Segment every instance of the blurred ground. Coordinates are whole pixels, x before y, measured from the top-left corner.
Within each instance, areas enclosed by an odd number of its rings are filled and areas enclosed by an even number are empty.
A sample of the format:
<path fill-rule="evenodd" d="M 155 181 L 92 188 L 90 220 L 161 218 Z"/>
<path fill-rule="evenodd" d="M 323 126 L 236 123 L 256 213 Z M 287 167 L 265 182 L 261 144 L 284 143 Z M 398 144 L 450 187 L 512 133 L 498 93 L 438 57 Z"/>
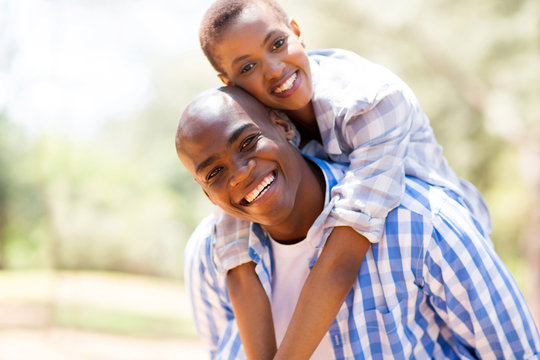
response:
<path fill-rule="evenodd" d="M 0 272 L 0 360 L 120 360 L 203 359 L 207 358 L 201 342 L 196 337 L 187 297 L 182 285 L 178 282 L 128 275 L 102 273 Z"/>
<path fill-rule="evenodd" d="M 0 271 L 0 360 L 195 360 L 208 358 L 201 342 L 197 338 L 191 317 L 189 300 L 181 282 L 146 277 L 113 273 L 75 272 L 40 272 Z"/>
<path fill-rule="evenodd" d="M 0 360 L 38 359 L 43 360 L 139 360 L 169 360 L 206 359 L 205 354 L 199 342 L 191 340 L 160 340 L 141 338 L 137 338 L 100 333 L 95 333 L 62 329 L 35 330 L 21 329 L 14 329 L 0 332 Z"/>

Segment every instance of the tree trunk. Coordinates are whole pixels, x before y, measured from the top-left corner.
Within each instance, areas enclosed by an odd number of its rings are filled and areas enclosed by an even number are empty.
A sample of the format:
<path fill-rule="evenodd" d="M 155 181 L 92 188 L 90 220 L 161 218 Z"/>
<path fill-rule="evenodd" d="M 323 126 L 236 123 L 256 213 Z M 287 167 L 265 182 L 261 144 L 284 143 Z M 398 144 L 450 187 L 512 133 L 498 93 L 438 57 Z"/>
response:
<path fill-rule="evenodd" d="M 530 216 L 523 232 L 522 244 L 524 244 L 526 257 L 529 283 L 526 298 L 535 319 L 537 326 L 540 326 L 540 169 L 537 164 L 540 164 L 540 144 L 533 142 L 524 146 L 521 153 L 522 171 L 524 179 L 531 190 L 530 197 L 532 199 Z"/>

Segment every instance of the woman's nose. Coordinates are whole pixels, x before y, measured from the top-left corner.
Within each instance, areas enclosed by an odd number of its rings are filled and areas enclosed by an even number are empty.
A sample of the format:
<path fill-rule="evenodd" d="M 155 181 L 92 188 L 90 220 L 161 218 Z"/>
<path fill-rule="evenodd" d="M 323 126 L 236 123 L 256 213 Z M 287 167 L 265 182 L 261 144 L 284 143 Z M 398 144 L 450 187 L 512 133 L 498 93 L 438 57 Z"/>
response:
<path fill-rule="evenodd" d="M 270 59 L 272 60 L 267 60 L 266 70 L 265 75 L 268 80 L 279 79 L 283 73 L 284 63 L 277 59 Z"/>

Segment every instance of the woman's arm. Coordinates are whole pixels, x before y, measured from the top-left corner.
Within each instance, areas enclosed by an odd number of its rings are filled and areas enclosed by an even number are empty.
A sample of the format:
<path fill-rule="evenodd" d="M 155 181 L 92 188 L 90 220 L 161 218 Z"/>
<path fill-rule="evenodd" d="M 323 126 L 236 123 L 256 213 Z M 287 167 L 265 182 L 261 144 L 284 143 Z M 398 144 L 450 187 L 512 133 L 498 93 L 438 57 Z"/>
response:
<path fill-rule="evenodd" d="M 244 348 L 248 359 L 264 360 L 273 358 L 277 349 L 270 303 L 265 291 L 256 274 L 254 262 L 248 262 L 230 270 L 227 276 L 227 288 Z"/>
<path fill-rule="evenodd" d="M 413 123 L 423 123 L 427 121 L 411 91 L 397 88 L 390 92 L 372 107 L 361 111 L 349 110 L 349 115 L 341 121 L 336 122 L 342 135 L 340 147 L 348 150 L 349 167 L 344 176 L 332 190 L 331 196 L 334 201 L 334 207 L 327 221 L 327 226 L 351 226 L 366 237 L 372 242 L 378 242 L 382 235 L 387 214 L 401 202 L 405 186 L 405 158 L 412 155 L 408 153 Z M 426 151 L 430 150 L 426 143 Z"/>
<path fill-rule="evenodd" d="M 350 109 L 346 118 L 336 122 L 341 134 L 342 149 L 350 149 L 349 157 L 350 165 L 344 177 L 332 190 L 332 198 L 334 206 L 324 226 L 334 228 L 321 254 L 306 281 L 284 339 L 278 350 L 276 359 L 302 359 L 309 358 L 332 323 L 357 277 L 358 271 L 371 242 L 378 242 L 382 235 L 387 213 L 400 203 L 403 194 L 405 177 L 404 162 L 409 142 L 413 121 L 417 121 L 416 117 L 423 115 L 413 95 L 404 89 L 393 89 L 370 108 L 360 110 Z"/>
<path fill-rule="evenodd" d="M 323 337 L 330 327 L 358 276 L 358 272 L 365 255 L 370 245 L 369 241 L 350 227 L 335 227 L 329 237 L 320 255 L 312 269 L 304 285 L 290 323 L 283 340 L 274 359 L 308 359 L 315 350 Z"/>

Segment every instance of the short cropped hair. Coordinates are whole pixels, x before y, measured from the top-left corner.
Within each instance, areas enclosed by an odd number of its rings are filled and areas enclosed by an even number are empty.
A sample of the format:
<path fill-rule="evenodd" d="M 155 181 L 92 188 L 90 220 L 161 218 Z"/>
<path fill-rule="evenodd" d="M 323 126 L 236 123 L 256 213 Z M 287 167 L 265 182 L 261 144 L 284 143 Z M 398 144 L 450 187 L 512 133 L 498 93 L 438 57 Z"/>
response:
<path fill-rule="evenodd" d="M 224 30 L 229 25 L 247 8 L 252 5 L 265 4 L 271 9 L 280 21 L 289 26 L 289 17 L 279 3 L 275 0 L 216 0 L 205 13 L 199 29 L 199 39 L 202 50 L 209 61 L 216 71 L 223 74 L 223 70 L 220 65 L 217 56 L 213 52 L 215 43 L 220 40 Z"/>

